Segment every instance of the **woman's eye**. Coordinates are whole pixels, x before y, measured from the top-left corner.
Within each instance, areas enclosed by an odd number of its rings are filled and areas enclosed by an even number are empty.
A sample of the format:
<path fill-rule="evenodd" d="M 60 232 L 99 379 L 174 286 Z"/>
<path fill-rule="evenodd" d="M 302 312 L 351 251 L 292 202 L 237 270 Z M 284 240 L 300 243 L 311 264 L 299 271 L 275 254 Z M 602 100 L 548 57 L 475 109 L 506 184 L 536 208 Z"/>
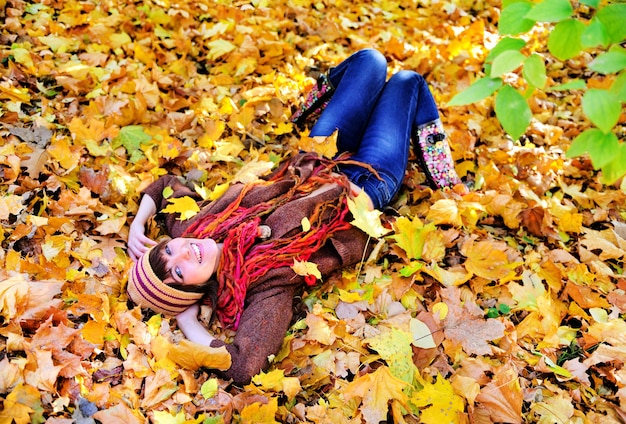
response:
<path fill-rule="evenodd" d="M 175 268 L 175 272 L 176 276 L 182 280 L 183 276 L 182 273 L 179 268 Z"/>
<path fill-rule="evenodd" d="M 164 251 L 165 249 L 165 253 L 169 255 L 171 255 L 171 251 L 169 247 L 169 246 L 166 245 Z"/>

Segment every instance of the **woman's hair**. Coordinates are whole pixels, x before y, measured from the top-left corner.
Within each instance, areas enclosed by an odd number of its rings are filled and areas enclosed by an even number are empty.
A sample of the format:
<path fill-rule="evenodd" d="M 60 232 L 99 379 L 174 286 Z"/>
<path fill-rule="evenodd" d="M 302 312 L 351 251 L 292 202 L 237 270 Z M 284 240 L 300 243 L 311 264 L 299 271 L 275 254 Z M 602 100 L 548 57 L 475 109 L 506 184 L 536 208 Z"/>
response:
<path fill-rule="evenodd" d="M 166 281 L 171 271 L 168 267 L 166 258 L 165 249 L 166 244 L 171 240 L 169 239 L 165 239 L 160 242 L 149 251 L 149 262 L 155 275 L 163 281 Z M 199 285 L 185 285 L 177 283 L 165 283 L 169 286 L 178 290 L 186 292 L 203 293 L 211 300 L 211 304 L 214 309 L 217 304 L 217 292 L 218 284 L 216 279 L 210 278 L 205 284 Z"/>

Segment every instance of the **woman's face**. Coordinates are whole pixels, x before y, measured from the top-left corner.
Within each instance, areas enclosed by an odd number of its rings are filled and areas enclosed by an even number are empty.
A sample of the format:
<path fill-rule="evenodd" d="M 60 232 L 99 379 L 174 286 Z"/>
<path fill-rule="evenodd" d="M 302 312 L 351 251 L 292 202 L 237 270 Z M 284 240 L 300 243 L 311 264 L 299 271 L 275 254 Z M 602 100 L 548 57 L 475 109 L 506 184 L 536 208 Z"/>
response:
<path fill-rule="evenodd" d="M 182 238 L 178 237 L 167 242 L 162 252 L 165 261 L 169 270 L 169 274 L 164 280 L 164 282 L 190 286 L 202 285 L 208 281 L 215 272 L 218 264 L 221 250 L 214 240 L 209 239 Z"/>

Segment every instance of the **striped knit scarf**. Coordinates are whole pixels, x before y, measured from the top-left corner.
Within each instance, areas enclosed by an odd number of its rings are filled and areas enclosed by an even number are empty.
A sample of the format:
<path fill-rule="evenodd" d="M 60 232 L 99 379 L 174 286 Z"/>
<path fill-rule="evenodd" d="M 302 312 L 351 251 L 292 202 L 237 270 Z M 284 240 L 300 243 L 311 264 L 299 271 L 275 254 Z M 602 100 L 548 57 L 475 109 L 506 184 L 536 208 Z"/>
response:
<path fill-rule="evenodd" d="M 186 230 L 185 235 L 200 238 L 210 238 L 223 243 L 223 252 L 217 271 L 218 286 L 217 303 L 214 307 L 218 318 L 225 327 L 237 329 L 239 324 L 248 287 L 271 269 L 293 266 L 294 260 L 305 261 L 338 231 L 346 230 L 351 226 L 346 218 L 349 210 L 347 206 L 347 195 L 349 184 L 345 177 L 333 175 L 334 162 L 316 157 L 316 165 L 311 175 L 305 180 L 300 180 L 294 175 L 289 176 L 296 179 L 294 186 L 287 192 L 269 201 L 246 208 L 240 204 L 248 192 L 255 186 L 269 184 L 285 177 L 291 167 L 283 166 L 281 170 L 267 181 L 246 185 L 237 198 L 224 211 L 214 214 L 208 214 L 195 222 Z M 326 202 L 318 204 L 309 219 L 311 226 L 309 231 L 277 239 L 257 241 L 258 227 L 263 217 L 292 200 L 306 196 L 326 183 L 337 183 L 344 188 L 340 198 L 332 202 Z M 307 277 L 305 282 L 312 285 L 315 281 L 315 277 Z"/>

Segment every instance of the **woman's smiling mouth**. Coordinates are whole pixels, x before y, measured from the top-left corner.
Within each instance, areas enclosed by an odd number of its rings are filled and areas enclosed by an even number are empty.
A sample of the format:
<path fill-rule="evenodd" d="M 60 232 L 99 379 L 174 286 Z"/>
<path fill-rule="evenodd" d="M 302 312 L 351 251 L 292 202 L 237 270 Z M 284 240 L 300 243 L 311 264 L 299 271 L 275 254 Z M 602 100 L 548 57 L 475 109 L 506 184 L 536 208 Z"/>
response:
<path fill-rule="evenodd" d="M 198 244 L 194 243 L 190 243 L 190 246 L 195 255 L 198 262 L 198 263 L 202 263 L 202 255 L 201 248 Z"/>

